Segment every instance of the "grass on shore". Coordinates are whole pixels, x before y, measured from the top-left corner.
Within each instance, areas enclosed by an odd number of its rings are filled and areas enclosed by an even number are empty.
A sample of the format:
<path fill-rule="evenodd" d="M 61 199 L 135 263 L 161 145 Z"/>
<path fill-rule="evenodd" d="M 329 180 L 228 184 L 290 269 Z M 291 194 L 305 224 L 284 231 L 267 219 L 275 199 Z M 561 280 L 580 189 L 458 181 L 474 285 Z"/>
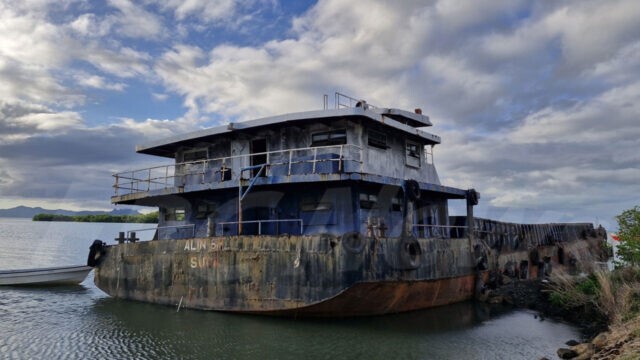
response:
<path fill-rule="evenodd" d="M 569 310 L 583 308 L 592 308 L 607 321 L 608 325 L 617 325 L 637 317 L 640 313 L 640 269 L 632 268 L 623 268 L 613 271 L 596 271 L 586 276 L 572 276 L 560 271 L 554 272 L 551 281 L 551 288 L 550 301 L 555 305 Z"/>
<path fill-rule="evenodd" d="M 640 359 L 640 269 L 634 267 L 618 268 L 613 271 L 596 271 L 586 276 L 572 276 L 560 271 L 554 273 L 551 279 L 551 292 L 549 298 L 552 304 L 585 316 L 591 316 L 594 320 L 607 323 L 608 331 L 600 334 L 592 340 L 593 353 L 589 358 L 594 359 L 621 360 Z"/>

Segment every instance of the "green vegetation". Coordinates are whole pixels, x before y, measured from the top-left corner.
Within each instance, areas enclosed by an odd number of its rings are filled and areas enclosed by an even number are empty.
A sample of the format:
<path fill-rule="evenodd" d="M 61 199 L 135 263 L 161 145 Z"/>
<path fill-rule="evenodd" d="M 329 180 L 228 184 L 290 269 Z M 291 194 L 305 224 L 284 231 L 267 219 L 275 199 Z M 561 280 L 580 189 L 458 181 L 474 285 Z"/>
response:
<path fill-rule="evenodd" d="M 623 323 L 640 315 L 640 270 L 628 267 L 617 269 L 611 272 L 605 271 L 598 271 L 586 277 L 570 276 L 561 272 L 555 273 L 552 277 L 551 291 L 549 298 L 552 304 L 570 311 L 581 311 L 593 314 L 610 324 L 618 324 Z"/>
<path fill-rule="evenodd" d="M 622 261 L 615 264 L 618 267 L 628 266 L 635 267 L 640 267 L 640 205 L 633 208 L 625 211 L 616 217 L 619 227 L 618 235 L 620 239 L 620 242 L 618 246 L 618 255 Z"/>
<path fill-rule="evenodd" d="M 560 271 L 554 272 L 551 278 L 549 301 L 569 313 L 579 314 L 578 316 L 607 325 L 608 330 L 596 336 L 588 347 L 592 355 L 599 359 L 638 359 L 640 346 L 640 207 L 637 206 L 624 212 L 616 217 L 619 225 L 619 237 L 618 254 L 622 261 L 617 262 L 615 271 L 596 271 L 587 276 L 570 276 Z"/>
<path fill-rule="evenodd" d="M 94 215 L 86 215 L 72 216 L 52 214 L 38 214 L 33 217 L 32 221 L 51 221 L 74 222 L 94 222 L 117 223 L 158 223 L 158 212 L 153 212 L 148 214 L 134 215 L 112 215 L 108 214 Z"/>
<path fill-rule="evenodd" d="M 618 247 L 618 255 L 621 261 L 616 264 L 616 270 L 611 272 L 605 271 L 596 271 L 587 276 L 577 277 L 558 272 L 552 276 L 552 284 L 550 298 L 551 303 L 568 310 L 584 309 L 590 308 L 603 317 L 610 324 L 623 323 L 640 315 L 640 207 L 637 206 L 623 212 L 616 217 L 620 229 L 618 235 L 620 239 Z"/>

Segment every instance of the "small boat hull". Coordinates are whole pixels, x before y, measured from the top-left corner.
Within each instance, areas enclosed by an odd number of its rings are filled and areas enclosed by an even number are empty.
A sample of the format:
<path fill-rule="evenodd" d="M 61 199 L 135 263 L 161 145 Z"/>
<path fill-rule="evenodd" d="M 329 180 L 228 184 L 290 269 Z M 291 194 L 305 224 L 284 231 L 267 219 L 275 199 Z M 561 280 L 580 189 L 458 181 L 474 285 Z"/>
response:
<path fill-rule="evenodd" d="M 64 267 L 56 267 L 33 269 L 24 269 L 0 271 L 0 285 L 10 286 L 27 285 L 67 285 L 78 284 L 84 280 L 93 268 L 89 266 L 66 266 Z"/>

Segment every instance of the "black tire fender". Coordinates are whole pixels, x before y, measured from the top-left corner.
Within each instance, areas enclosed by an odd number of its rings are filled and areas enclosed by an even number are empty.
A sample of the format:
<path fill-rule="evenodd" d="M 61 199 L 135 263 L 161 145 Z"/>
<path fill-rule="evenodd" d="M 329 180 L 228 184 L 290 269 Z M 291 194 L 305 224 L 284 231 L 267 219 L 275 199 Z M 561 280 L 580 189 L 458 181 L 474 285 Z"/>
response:
<path fill-rule="evenodd" d="M 405 180 L 403 185 L 403 189 L 405 193 L 407 198 L 412 201 L 416 201 L 416 200 L 420 199 L 421 192 L 419 184 L 416 180 Z"/>
<path fill-rule="evenodd" d="M 362 235 L 358 232 L 348 232 L 343 234 L 341 240 L 342 245 L 347 251 L 355 254 L 359 254 L 363 251 L 365 246 L 365 242 Z"/>
<path fill-rule="evenodd" d="M 415 237 L 411 236 L 403 239 L 400 242 L 400 249 L 399 249 L 401 265 L 407 269 L 415 269 L 420 267 L 422 254 L 422 249 L 419 243 Z"/>
<path fill-rule="evenodd" d="M 96 239 L 90 247 L 90 250 L 87 261 L 87 266 L 94 267 L 98 266 L 102 261 L 106 252 L 104 247 L 107 245 L 103 241 Z"/>

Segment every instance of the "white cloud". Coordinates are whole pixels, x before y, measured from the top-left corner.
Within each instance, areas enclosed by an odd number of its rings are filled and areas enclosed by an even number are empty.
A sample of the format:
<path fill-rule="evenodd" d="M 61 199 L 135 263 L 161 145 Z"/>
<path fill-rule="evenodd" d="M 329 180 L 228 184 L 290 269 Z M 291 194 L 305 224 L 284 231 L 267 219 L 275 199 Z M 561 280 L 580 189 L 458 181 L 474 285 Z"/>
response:
<path fill-rule="evenodd" d="M 79 16 L 69 24 L 70 28 L 82 36 L 91 37 L 100 37 L 108 35 L 111 31 L 117 19 L 113 17 L 103 18 L 99 18 L 94 14 L 87 13 L 89 14 L 83 14 Z"/>
<path fill-rule="evenodd" d="M 152 58 L 149 54 L 127 47 L 118 47 L 114 49 L 107 48 L 104 43 L 96 42 L 86 43 L 84 51 L 77 54 L 77 58 L 85 60 L 97 68 L 104 72 L 118 77 L 129 78 L 136 76 L 145 76 L 149 73 L 147 62 Z"/>
<path fill-rule="evenodd" d="M 116 32 L 124 36 L 134 38 L 153 39 L 161 37 L 163 29 L 162 21 L 160 17 L 131 1 L 127 0 L 108 0 L 109 4 L 120 12 L 108 18 L 114 22 L 113 28 Z"/>
<path fill-rule="evenodd" d="M 67 111 L 56 111 L 42 105 L 37 105 L 26 102 L 22 102 L 0 101 L 0 134 L 5 135 L 0 138 L 0 143 L 17 141 L 43 132 L 51 134 L 68 130 L 79 126 L 83 123 L 81 117 L 77 112 Z"/>
<path fill-rule="evenodd" d="M 173 135 L 181 133 L 185 133 L 197 130 L 195 123 L 198 122 L 188 118 L 181 118 L 173 120 L 165 119 L 147 119 L 144 121 L 136 121 L 135 119 L 127 118 L 120 118 L 118 124 L 113 126 L 126 129 L 129 131 L 133 131 L 139 134 L 144 134 L 144 136 L 139 138 L 139 142 L 148 139 L 152 139 L 167 138 Z"/>
<path fill-rule="evenodd" d="M 14 120 L 23 124 L 23 125 L 32 126 L 41 131 L 52 131 L 70 128 L 78 125 L 82 123 L 81 118 L 78 113 L 72 112 L 58 112 L 54 113 L 46 113 L 28 114 Z"/>
<path fill-rule="evenodd" d="M 594 98 L 583 101 L 566 109 L 545 108 L 525 118 L 521 125 L 511 134 L 511 140 L 518 143 L 541 142 L 586 142 L 605 145 L 624 139 L 640 139 L 640 129 L 638 115 L 640 111 L 640 81 L 630 85 L 611 89 Z"/>
<path fill-rule="evenodd" d="M 214 0 L 210 1 L 192 0 L 168 0 L 158 2 L 164 9 L 173 11 L 175 17 L 179 20 L 184 20 L 190 16 L 201 20 L 205 22 L 212 22 L 226 19 L 234 15 L 238 1 L 236 0 Z"/>
<path fill-rule="evenodd" d="M 618 0 L 604 3 L 597 1 L 572 1 L 553 4 L 552 7 L 541 5 L 533 8 L 532 16 L 515 29 L 507 28 L 487 34 L 482 40 L 482 47 L 487 54 L 499 59 L 521 59 L 528 56 L 536 56 L 536 52 L 546 52 L 556 49 L 560 54 L 549 54 L 553 56 L 560 56 L 562 61 L 558 68 L 567 72 L 579 72 L 588 70 L 600 63 L 609 61 L 610 57 L 640 36 L 640 23 L 636 20 L 640 15 L 640 3 L 632 1 Z"/>
<path fill-rule="evenodd" d="M 169 95 L 164 93 L 152 93 L 153 98 L 158 101 L 165 101 L 167 98 L 168 100 Z"/>
<path fill-rule="evenodd" d="M 111 16 L 99 17 L 93 14 L 83 14 L 67 24 L 55 22 L 45 10 L 54 5 L 45 1 L 44 3 L 16 3 L 0 5 L 0 90 L 0 96 L 6 101 L 31 101 L 37 104 L 53 104 L 69 108 L 84 104 L 85 95 L 70 87 L 68 83 L 71 78 L 77 80 L 84 86 L 120 91 L 126 86 L 122 82 L 110 80 L 99 74 L 89 74 L 83 79 L 76 78 L 78 71 L 67 67 L 77 61 L 83 61 L 92 65 L 103 72 L 118 77 L 144 76 L 149 73 L 147 63 L 151 57 L 144 52 L 120 45 L 117 41 L 100 39 L 108 34 L 115 24 L 121 29 L 122 22 L 126 20 L 126 16 L 120 16 L 120 23 L 114 22 Z M 143 15 L 134 11 L 127 16 L 141 16 L 136 19 L 137 23 L 144 24 Z M 116 1 L 117 5 L 126 10 L 129 6 L 136 7 L 124 1 Z"/>
<path fill-rule="evenodd" d="M 45 21 L 42 15 L 18 12 L 11 7 L 0 5 L 0 80 L 0 98 L 6 101 L 16 101 L 29 100 L 39 102 L 55 102 L 67 105 L 76 104 L 82 101 L 82 97 L 67 92 L 60 80 L 50 73 L 50 69 L 59 67 L 65 64 L 70 58 L 68 53 L 60 49 L 60 45 L 69 44 L 69 38 L 55 26 Z"/>
<path fill-rule="evenodd" d="M 616 84 L 622 84 L 638 80 L 628 74 L 640 73 L 640 40 L 621 47 L 618 51 L 611 55 L 611 57 L 597 64 L 592 68 L 584 72 L 585 77 L 595 78 L 607 83 Z"/>
<path fill-rule="evenodd" d="M 87 87 L 99 89 L 109 90 L 116 91 L 123 91 L 126 86 L 124 83 L 118 82 L 113 83 L 106 80 L 104 77 L 96 75 L 92 75 L 84 73 L 80 73 L 75 76 L 76 82 L 81 85 Z"/>

